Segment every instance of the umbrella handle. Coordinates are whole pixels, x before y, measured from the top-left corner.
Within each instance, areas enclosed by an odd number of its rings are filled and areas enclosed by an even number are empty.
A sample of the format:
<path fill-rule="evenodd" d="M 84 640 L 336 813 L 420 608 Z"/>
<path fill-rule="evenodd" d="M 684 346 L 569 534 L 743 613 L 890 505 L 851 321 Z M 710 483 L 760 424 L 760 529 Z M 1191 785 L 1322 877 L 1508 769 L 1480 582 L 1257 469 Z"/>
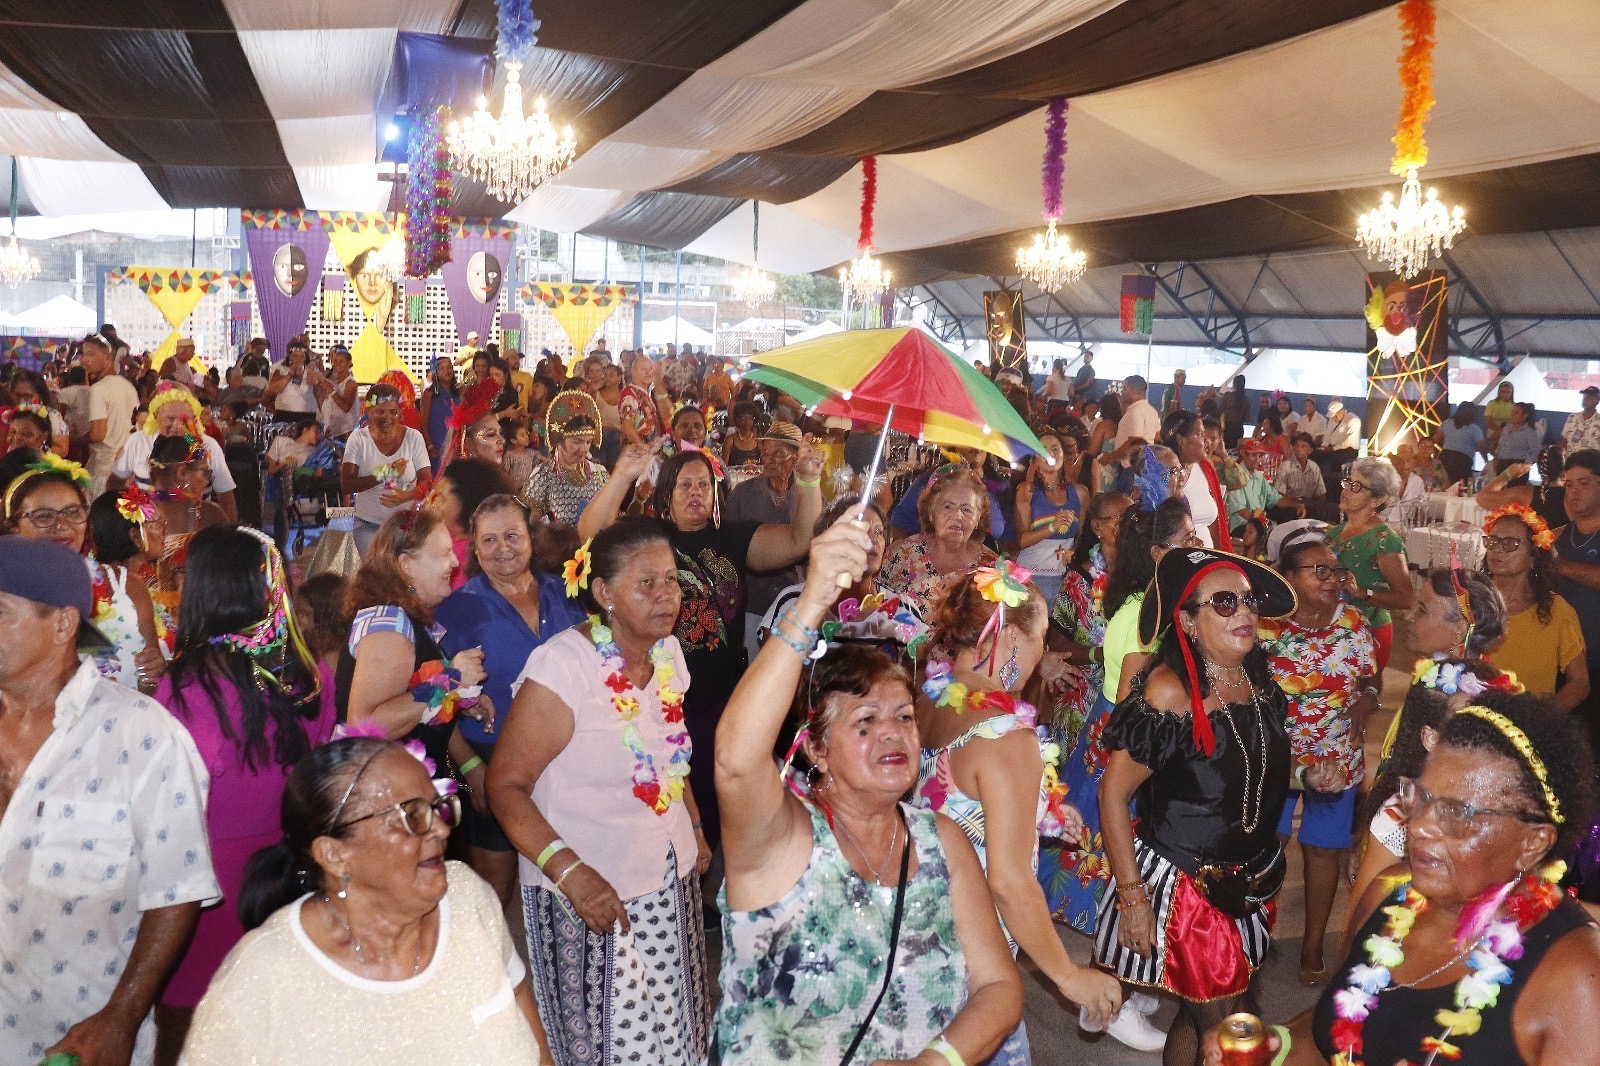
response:
<path fill-rule="evenodd" d="M 880 436 L 869 469 L 866 482 L 863 489 L 856 518 L 857 522 L 864 522 L 866 509 L 872 498 L 876 480 L 879 474 L 889 432 L 896 406 L 890 403 Z M 846 574 L 839 574 L 838 585 L 841 589 L 849 587 L 851 583 Z"/>

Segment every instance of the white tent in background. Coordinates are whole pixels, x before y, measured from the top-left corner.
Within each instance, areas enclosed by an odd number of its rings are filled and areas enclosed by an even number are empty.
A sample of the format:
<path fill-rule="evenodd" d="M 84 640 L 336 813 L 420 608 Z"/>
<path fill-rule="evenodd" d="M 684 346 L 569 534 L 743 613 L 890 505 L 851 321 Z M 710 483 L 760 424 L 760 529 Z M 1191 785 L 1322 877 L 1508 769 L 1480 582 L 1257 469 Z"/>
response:
<path fill-rule="evenodd" d="M 791 335 L 787 339 L 787 343 L 797 343 L 837 333 L 843 331 L 843 327 L 829 319 L 825 319 L 818 324 Z"/>
<path fill-rule="evenodd" d="M 670 343 L 680 345 L 687 343 L 698 347 L 703 345 L 708 346 L 714 343 L 714 334 L 676 316 L 661 320 L 645 322 L 642 327 L 642 343 L 648 346 L 663 346 Z"/>
<path fill-rule="evenodd" d="M 1480 406 L 1496 398 L 1499 384 L 1510 383 L 1513 387 L 1515 401 L 1532 403 L 1541 412 L 1575 412 L 1581 409 L 1581 394 L 1572 390 L 1552 389 L 1547 382 L 1543 372 L 1532 358 L 1524 358 L 1504 377 L 1488 386 L 1478 383 L 1452 382 L 1448 388 L 1451 405 L 1467 400 L 1476 401 Z"/>
<path fill-rule="evenodd" d="M 1243 368 L 1247 387 L 1253 390 L 1281 390 L 1291 395 L 1297 411 L 1303 398 L 1308 395 L 1318 398 L 1320 406 L 1325 406 L 1328 397 L 1361 397 L 1367 392 L 1364 355 L 1352 353 L 1319 352 L 1315 353 L 1294 352 L 1272 349 L 1261 355 Z"/>
<path fill-rule="evenodd" d="M 95 310 L 65 295 L 58 295 L 13 317 L 10 322 L 10 328 L 33 331 L 42 334 L 84 334 L 95 329 L 97 321 Z"/>

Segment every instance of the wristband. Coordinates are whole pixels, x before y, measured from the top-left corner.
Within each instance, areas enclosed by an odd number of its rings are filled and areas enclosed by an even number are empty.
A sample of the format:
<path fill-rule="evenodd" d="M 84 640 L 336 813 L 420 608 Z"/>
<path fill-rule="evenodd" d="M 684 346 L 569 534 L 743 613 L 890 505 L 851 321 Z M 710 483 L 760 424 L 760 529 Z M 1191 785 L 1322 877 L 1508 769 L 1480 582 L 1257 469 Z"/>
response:
<path fill-rule="evenodd" d="M 546 864 L 554 854 L 569 847 L 560 837 L 553 839 L 548 846 L 541 851 L 535 861 L 536 866 L 543 872 Z"/>
<path fill-rule="evenodd" d="M 481 756 L 474 755 L 474 756 L 459 766 L 457 771 L 464 776 L 480 766 L 484 765 L 484 761 Z"/>
<path fill-rule="evenodd" d="M 936 1053 L 943 1057 L 951 1066 L 966 1066 L 965 1060 L 954 1046 L 945 1038 L 941 1035 L 932 1040 L 925 1049 Z"/>
<path fill-rule="evenodd" d="M 691 823 L 691 828 L 696 831 L 702 830 L 703 824 L 704 823 L 696 821 Z"/>
<path fill-rule="evenodd" d="M 565 880 L 570 876 L 573 871 L 582 866 L 586 865 L 582 859 L 578 858 L 570 865 L 566 869 L 559 878 L 555 880 L 553 888 L 559 892 Z"/>
<path fill-rule="evenodd" d="M 796 475 L 795 480 L 795 484 L 800 487 L 811 488 L 820 486 L 820 475 L 810 480 L 803 479 Z"/>
<path fill-rule="evenodd" d="M 1274 1025 L 1269 1028 L 1278 1035 L 1280 1042 L 1280 1048 L 1271 1061 L 1271 1066 L 1283 1066 L 1289 1055 L 1292 1045 L 1292 1038 L 1289 1030 L 1284 1025 Z"/>

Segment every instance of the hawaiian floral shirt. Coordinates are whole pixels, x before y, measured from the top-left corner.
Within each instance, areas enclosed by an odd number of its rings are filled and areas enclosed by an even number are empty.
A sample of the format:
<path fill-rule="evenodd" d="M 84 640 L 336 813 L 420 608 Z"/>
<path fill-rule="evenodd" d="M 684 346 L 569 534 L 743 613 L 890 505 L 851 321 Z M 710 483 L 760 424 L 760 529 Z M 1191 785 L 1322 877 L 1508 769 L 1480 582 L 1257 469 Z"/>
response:
<path fill-rule="evenodd" d="M 1294 759 L 1304 767 L 1320 760 L 1337 759 L 1352 784 L 1361 782 L 1365 774 L 1362 736 L 1353 730 L 1349 712 L 1359 695 L 1358 682 L 1376 673 L 1376 646 L 1373 633 L 1358 610 L 1345 604 L 1327 629 L 1307 629 L 1288 618 L 1260 620 L 1257 632 L 1267 651 L 1271 673 L 1288 698 L 1287 730 Z"/>

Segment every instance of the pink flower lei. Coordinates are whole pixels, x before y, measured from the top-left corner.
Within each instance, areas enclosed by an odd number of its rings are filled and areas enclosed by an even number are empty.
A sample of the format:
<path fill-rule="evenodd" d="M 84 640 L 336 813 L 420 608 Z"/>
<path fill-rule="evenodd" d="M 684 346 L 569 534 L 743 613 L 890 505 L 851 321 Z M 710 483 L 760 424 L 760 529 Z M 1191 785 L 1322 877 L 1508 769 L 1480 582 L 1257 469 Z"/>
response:
<path fill-rule="evenodd" d="M 649 653 L 655 687 L 665 722 L 679 727 L 665 738 L 673 750 L 663 780 L 651 755 L 640 740 L 636 721 L 643 709 L 636 694 L 638 690 L 626 673 L 626 663 L 610 629 L 595 614 L 589 617 L 590 637 L 607 671 L 605 684 L 613 693 L 611 703 L 624 722 L 623 743 L 633 757 L 632 792 L 658 815 L 665 815 L 674 802 L 681 802 L 689 772 L 690 745 L 688 734 L 684 728 L 683 693 L 672 686 L 675 673 L 674 659 L 665 638 L 652 646 Z"/>

